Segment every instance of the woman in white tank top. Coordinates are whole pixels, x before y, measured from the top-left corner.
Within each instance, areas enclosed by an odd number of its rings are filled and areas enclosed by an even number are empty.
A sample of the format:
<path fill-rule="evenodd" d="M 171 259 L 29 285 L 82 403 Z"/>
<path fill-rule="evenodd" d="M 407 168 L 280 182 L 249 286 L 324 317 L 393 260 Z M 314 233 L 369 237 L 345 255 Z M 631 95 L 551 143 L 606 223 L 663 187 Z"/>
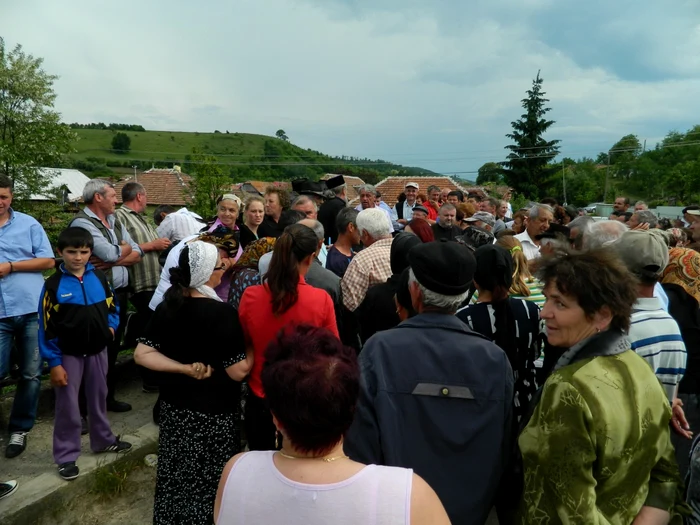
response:
<path fill-rule="evenodd" d="M 224 468 L 217 495 L 214 517 L 217 525 L 326 525 L 449 525 L 449 519 L 435 492 L 410 469 L 360 464 L 349 459 L 343 452 L 343 436 L 351 424 L 359 390 L 359 371 L 355 351 L 346 347 L 327 329 L 301 325 L 284 329 L 268 348 L 265 365 L 261 377 L 266 397 L 282 442 L 282 450 L 249 452 L 234 456 Z"/>

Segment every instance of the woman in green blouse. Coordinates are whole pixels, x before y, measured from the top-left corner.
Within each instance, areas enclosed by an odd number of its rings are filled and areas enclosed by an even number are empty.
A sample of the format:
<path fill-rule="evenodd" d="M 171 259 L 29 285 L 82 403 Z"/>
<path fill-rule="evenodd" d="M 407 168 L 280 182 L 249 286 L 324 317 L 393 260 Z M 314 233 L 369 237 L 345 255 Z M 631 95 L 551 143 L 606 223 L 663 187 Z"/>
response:
<path fill-rule="evenodd" d="M 683 511 L 681 483 L 670 437 L 671 409 L 662 387 L 648 364 L 631 349 L 626 337 L 636 293 L 636 283 L 613 252 L 604 249 L 585 253 L 569 253 L 543 258 L 538 273 L 547 300 L 540 315 L 546 324 L 549 343 L 567 349 L 533 402 L 529 421 L 518 439 L 524 470 L 524 489 L 519 506 L 519 522 L 530 524 L 644 524 L 682 523 L 679 512 Z"/>

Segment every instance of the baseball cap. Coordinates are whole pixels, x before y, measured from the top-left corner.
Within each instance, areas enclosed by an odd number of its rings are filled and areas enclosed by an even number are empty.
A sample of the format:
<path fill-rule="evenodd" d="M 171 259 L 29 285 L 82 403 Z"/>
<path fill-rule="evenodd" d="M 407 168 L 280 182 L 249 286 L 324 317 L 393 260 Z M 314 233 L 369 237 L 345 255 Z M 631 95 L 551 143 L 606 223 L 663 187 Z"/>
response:
<path fill-rule="evenodd" d="M 407 188 L 411 187 L 417 189 L 415 190 L 419 190 L 419 186 L 418 183 L 414 182 L 408 182 L 405 184 L 405 188 Z"/>
<path fill-rule="evenodd" d="M 475 222 L 480 221 L 492 227 L 495 225 L 495 220 L 493 214 L 488 212 L 484 212 L 480 211 L 475 213 L 470 217 L 463 220 L 466 222 Z"/>
<path fill-rule="evenodd" d="M 640 277 L 657 278 L 662 274 L 669 261 L 669 251 L 663 239 L 649 231 L 639 230 L 631 230 L 624 233 L 620 239 L 613 245 L 630 272 Z"/>

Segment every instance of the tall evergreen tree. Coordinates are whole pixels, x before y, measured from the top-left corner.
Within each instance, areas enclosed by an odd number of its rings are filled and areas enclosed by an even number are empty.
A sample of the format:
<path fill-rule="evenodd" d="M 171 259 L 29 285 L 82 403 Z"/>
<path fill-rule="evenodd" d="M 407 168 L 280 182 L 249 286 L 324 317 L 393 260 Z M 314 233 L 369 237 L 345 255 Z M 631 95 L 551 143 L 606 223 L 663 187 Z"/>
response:
<path fill-rule="evenodd" d="M 533 200 L 537 200 L 542 197 L 553 175 L 559 168 L 547 165 L 559 153 L 557 144 L 561 141 L 557 140 L 546 141 L 543 136 L 555 121 L 545 119 L 545 115 L 552 109 L 545 106 L 550 101 L 544 97 L 546 93 L 542 89 L 543 80 L 538 70 L 537 78 L 533 80 L 532 88 L 527 91 L 527 98 L 522 100 L 522 105 L 526 112 L 516 121 L 512 122 L 513 132 L 506 135 L 516 144 L 505 146 L 511 153 L 506 157 L 508 161 L 502 162 L 504 179 L 508 185 L 512 187 L 518 192 Z"/>

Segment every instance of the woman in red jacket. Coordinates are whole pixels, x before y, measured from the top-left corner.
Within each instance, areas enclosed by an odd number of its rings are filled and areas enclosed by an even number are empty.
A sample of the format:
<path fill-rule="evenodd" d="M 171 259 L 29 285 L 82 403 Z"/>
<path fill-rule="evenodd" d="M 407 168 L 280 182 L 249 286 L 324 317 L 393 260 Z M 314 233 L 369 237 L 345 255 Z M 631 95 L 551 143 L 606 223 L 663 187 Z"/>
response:
<path fill-rule="evenodd" d="M 276 242 L 269 268 L 262 284 L 246 288 L 240 302 L 239 316 L 248 349 L 253 349 L 254 363 L 248 382 L 250 390 L 245 409 L 245 428 L 250 450 L 270 450 L 275 448 L 275 429 L 269 409 L 265 405 L 262 384 L 260 377 L 264 364 L 264 353 L 268 345 L 282 328 L 290 324 L 307 324 L 318 327 L 325 327 L 338 337 L 333 301 L 326 291 L 308 285 L 304 277 L 315 260 L 318 243 L 316 235 L 312 229 L 300 224 L 293 224 L 286 229 Z"/>

